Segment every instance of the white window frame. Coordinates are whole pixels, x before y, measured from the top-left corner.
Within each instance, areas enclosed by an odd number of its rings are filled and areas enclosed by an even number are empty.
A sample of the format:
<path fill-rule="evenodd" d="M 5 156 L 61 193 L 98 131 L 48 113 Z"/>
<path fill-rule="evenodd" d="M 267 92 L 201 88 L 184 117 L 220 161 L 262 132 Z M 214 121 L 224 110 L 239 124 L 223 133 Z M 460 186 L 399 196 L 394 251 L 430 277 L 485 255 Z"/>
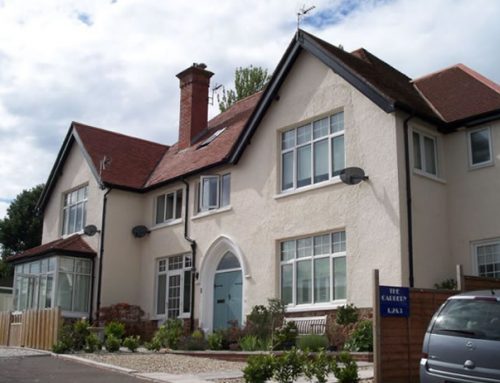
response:
<path fill-rule="evenodd" d="M 426 175 L 436 178 L 439 177 L 439 169 L 438 146 L 438 139 L 437 137 L 417 129 L 412 129 L 411 142 L 413 168 L 415 172 Z M 435 163 L 434 165 L 435 169 L 435 173 L 430 172 L 425 169 L 426 159 L 425 149 L 424 138 L 427 138 L 433 141 L 434 151 L 434 155 Z M 416 167 L 415 159 L 414 146 L 414 134 L 418 134 L 419 138 L 420 162 L 420 168 Z"/>
<path fill-rule="evenodd" d="M 81 185 L 71 190 L 67 191 L 63 194 L 62 206 L 61 227 L 61 234 L 64 236 L 68 236 L 72 234 L 82 232 L 86 224 L 88 195 L 89 188 L 88 184 L 84 184 L 86 185 Z M 82 211 L 82 227 L 79 229 L 74 231 L 70 231 L 69 222 L 70 210 L 72 206 L 77 206 L 77 210 L 81 205 Z M 66 201 L 67 197 L 73 193 L 78 193 L 81 189 L 85 189 L 84 196 L 85 194 L 85 198 L 72 204 L 66 205 Z"/>
<path fill-rule="evenodd" d="M 482 127 L 480 128 L 474 129 L 467 132 L 467 145 L 468 149 L 469 167 L 470 169 L 474 169 L 488 166 L 493 165 L 494 161 L 493 150 L 491 127 Z M 483 131 L 483 130 L 487 131 L 488 135 L 489 151 L 489 156 L 490 156 L 489 160 L 473 164 L 473 160 L 472 145 L 471 136 L 473 133 Z"/>
<path fill-rule="evenodd" d="M 51 308 L 58 307 L 59 276 L 60 271 L 74 276 L 78 275 L 89 276 L 88 306 L 88 310 L 84 311 L 73 311 L 76 292 L 75 284 L 72 288 L 72 310 L 63 310 L 62 312 L 64 317 L 79 317 L 88 316 L 90 309 L 93 278 L 93 264 L 92 260 L 86 258 L 55 255 L 49 257 L 18 264 L 15 267 L 14 282 L 14 286 L 13 290 L 15 295 L 14 298 L 16 310 L 24 310 L 32 307 L 20 307 L 18 289 L 18 277 L 23 278 L 33 278 L 38 286 L 37 290 L 36 305 L 36 309 Z M 72 261 L 83 260 L 90 263 L 90 274 L 76 272 L 75 269 L 71 272 L 63 271 L 60 270 L 60 262 L 61 258 L 66 258 L 74 260 Z M 40 307 L 40 280 L 43 278 L 47 279 L 48 275 L 52 276 L 51 307 Z M 41 263 L 45 261 L 53 260 L 54 264 L 53 270 L 43 272 L 41 268 Z M 30 265 L 36 263 L 40 263 L 40 271 L 37 273 L 32 273 L 29 271 Z"/>
<path fill-rule="evenodd" d="M 179 312 L 178 318 L 190 318 L 191 304 L 190 302 L 189 312 L 184 312 L 184 300 L 185 272 L 190 270 L 193 274 L 192 257 L 191 253 L 184 253 L 156 259 L 155 266 L 155 282 L 154 287 L 155 291 L 154 298 L 154 314 L 156 318 L 164 319 L 168 319 L 168 305 L 169 277 L 171 276 L 180 275 L 180 289 Z M 165 313 L 158 313 L 158 299 L 159 277 L 161 275 L 165 275 L 166 280 L 165 287 Z M 169 259 L 174 257 L 182 257 L 182 267 L 177 269 L 169 270 Z M 160 262 L 165 261 L 165 270 L 160 271 Z M 190 293 L 190 300 L 191 298 L 192 291 Z M 195 287 L 191 286 L 191 290 Z"/>
<path fill-rule="evenodd" d="M 181 206 L 180 215 L 177 217 L 176 215 L 178 198 L 179 192 L 181 197 L 181 205 L 184 203 L 185 196 L 183 187 L 175 190 L 160 194 L 155 196 L 154 201 L 153 225 L 156 226 L 173 223 L 182 220 L 183 210 Z M 169 194 L 170 195 L 173 194 L 174 196 L 173 213 L 173 217 L 169 219 L 166 218 L 167 205 L 166 201 Z M 163 220 L 160 222 L 158 222 L 157 212 L 158 202 L 158 198 L 163 197 L 165 202 L 163 212 Z"/>
<path fill-rule="evenodd" d="M 333 138 L 343 136 L 344 138 L 344 167 L 346 161 L 345 138 L 345 126 L 344 111 L 339 111 L 313 120 L 307 123 L 301 124 L 291 129 L 285 129 L 279 132 L 279 150 L 280 156 L 279 161 L 280 165 L 279 190 L 283 193 L 287 193 L 306 188 L 316 185 L 326 183 L 339 178 L 339 175 L 333 175 L 332 160 L 332 142 Z M 327 140 L 328 144 L 328 179 L 322 181 L 314 182 L 314 144 L 323 140 Z M 311 148 L 311 184 L 300 186 L 297 185 L 297 150 L 309 144 Z M 283 189 L 283 155 L 291 152 L 293 153 L 293 185 L 289 188 Z M 328 134 L 314 139 L 314 123 L 326 118 L 328 119 Z M 298 129 L 306 126 L 310 124 L 311 130 L 311 140 L 305 143 L 297 144 L 297 133 Z M 331 120 L 335 115 L 343 114 L 343 130 L 331 133 Z M 283 149 L 283 134 L 294 130 L 294 144 L 292 148 Z"/>
<path fill-rule="evenodd" d="M 473 242 L 471 243 L 473 268 L 475 275 L 480 276 L 482 276 L 479 271 L 478 252 L 477 253 L 478 248 L 482 246 L 493 245 L 500 245 L 500 238 L 496 238 L 494 239 L 486 240 Z M 483 275 L 483 277 L 489 277 L 484 275 Z"/>
<path fill-rule="evenodd" d="M 197 201 L 197 206 L 196 213 L 211 211 L 230 206 L 231 200 L 230 196 L 231 192 L 231 173 L 225 173 L 220 175 L 205 175 L 200 177 L 200 181 L 197 188 L 198 192 Z M 215 179 L 217 180 L 216 187 L 216 201 L 217 201 L 215 205 L 204 206 L 203 202 L 204 188 L 204 180 Z M 222 184 L 225 177 L 229 177 L 229 193 L 228 204 L 222 206 L 222 195 L 223 189 Z"/>
<path fill-rule="evenodd" d="M 335 307 L 346 303 L 347 295 L 347 236 L 346 239 L 346 250 L 334 253 L 332 241 L 332 235 L 338 233 L 343 233 L 346 237 L 346 230 L 337 230 L 335 231 L 302 237 L 288 239 L 279 242 L 278 250 L 279 266 L 279 296 L 282 297 L 282 266 L 287 265 L 292 265 L 292 302 L 286 305 L 287 310 L 291 311 L 312 309 L 316 309 L 324 307 Z M 314 277 L 315 273 L 315 264 L 314 260 L 329 258 L 330 285 L 329 292 L 330 297 L 329 301 L 323 302 L 315 302 L 315 281 Z M 301 261 L 307 261 L 308 259 L 311 263 L 311 302 L 298 304 L 297 301 L 297 263 Z M 346 265 L 346 273 L 345 277 L 346 283 L 346 297 L 339 299 L 334 299 L 334 288 L 333 259 L 345 257 Z M 330 248 L 330 253 L 326 254 L 314 255 L 314 238 L 323 236 L 329 234 Z M 296 246 L 295 257 L 289 260 L 281 261 L 281 244 L 290 240 L 294 240 Z M 298 247 L 298 241 L 304 239 L 311 238 L 312 244 L 311 256 L 299 258 L 297 255 Z"/>

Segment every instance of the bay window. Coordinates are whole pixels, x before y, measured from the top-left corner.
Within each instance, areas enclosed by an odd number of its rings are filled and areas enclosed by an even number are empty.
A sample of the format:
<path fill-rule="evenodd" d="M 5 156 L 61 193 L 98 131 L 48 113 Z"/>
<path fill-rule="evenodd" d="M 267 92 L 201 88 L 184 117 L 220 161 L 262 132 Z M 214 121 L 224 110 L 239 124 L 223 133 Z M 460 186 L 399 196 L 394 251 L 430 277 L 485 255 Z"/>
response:
<path fill-rule="evenodd" d="M 67 193 L 64 196 L 63 216 L 62 235 L 68 235 L 83 230 L 86 222 L 86 210 L 88 190 L 88 186 L 87 185 Z"/>
<path fill-rule="evenodd" d="M 284 241 L 280 245 L 281 287 L 281 300 L 288 306 L 324 304 L 346 299 L 346 237 L 345 230 L 316 236 Z"/>
<path fill-rule="evenodd" d="M 52 308 L 58 306 L 65 312 L 88 314 L 89 310 L 91 285 L 92 261 L 88 259 L 57 256 L 16 265 L 15 270 L 14 295 L 14 306 L 15 310 Z"/>
<path fill-rule="evenodd" d="M 156 315 L 168 318 L 176 318 L 190 313 L 191 309 L 191 301 L 192 259 L 190 254 L 184 254 L 157 260 L 156 269 Z"/>
<path fill-rule="evenodd" d="M 171 192 L 161 195 L 156 198 L 156 212 L 155 223 L 158 224 L 170 222 L 177 219 L 181 219 L 183 203 L 182 202 L 183 195 L 183 191 L 184 190 L 180 189 L 173 192 Z"/>
<path fill-rule="evenodd" d="M 344 127 L 344 114 L 341 112 L 322 119 L 316 120 L 303 126 L 285 131 L 281 135 L 281 191 L 287 191 L 326 181 L 338 175 L 345 166 Z"/>

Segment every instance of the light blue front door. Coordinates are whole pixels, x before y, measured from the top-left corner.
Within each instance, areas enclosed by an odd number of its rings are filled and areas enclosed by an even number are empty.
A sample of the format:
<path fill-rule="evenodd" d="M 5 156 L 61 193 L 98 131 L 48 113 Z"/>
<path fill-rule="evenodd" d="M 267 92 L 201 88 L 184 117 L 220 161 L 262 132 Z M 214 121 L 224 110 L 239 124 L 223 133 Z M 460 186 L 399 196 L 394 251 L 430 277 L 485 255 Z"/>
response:
<path fill-rule="evenodd" d="M 213 329 L 215 330 L 229 328 L 233 322 L 239 326 L 241 326 L 242 318 L 242 274 L 241 269 L 237 271 L 220 272 L 215 274 L 214 283 L 214 314 Z"/>

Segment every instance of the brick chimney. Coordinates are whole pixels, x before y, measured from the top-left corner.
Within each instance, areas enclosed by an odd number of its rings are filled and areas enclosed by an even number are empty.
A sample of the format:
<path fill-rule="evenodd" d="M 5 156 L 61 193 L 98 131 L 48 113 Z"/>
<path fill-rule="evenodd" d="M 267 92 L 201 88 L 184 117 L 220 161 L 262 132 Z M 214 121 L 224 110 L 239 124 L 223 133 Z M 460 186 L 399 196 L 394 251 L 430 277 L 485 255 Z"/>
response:
<path fill-rule="evenodd" d="M 208 102 L 210 79 L 214 74 L 206 69 L 206 65 L 193 63 L 195 64 L 176 75 L 180 81 L 181 96 L 180 101 L 180 110 L 179 133 L 178 147 L 180 150 L 189 147 L 194 139 L 199 136 L 201 132 L 207 128 L 208 114 Z"/>

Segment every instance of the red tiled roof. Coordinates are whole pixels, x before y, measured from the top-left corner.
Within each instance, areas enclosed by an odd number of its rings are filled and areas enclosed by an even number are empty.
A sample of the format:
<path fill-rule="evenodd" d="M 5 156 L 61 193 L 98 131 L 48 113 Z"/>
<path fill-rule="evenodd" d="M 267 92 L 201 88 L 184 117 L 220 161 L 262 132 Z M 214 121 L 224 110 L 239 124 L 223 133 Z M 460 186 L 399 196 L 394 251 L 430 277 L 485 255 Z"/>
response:
<path fill-rule="evenodd" d="M 50 253 L 55 253 L 59 252 L 64 254 L 68 254 L 92 256 L 96 255 L 95 251 L 82 239 L 81 235 L 76 234 L 63 239 L 59 239 L 27 250 L 7 258 L 9 262 L 30 257 L 39 256 Z"/>
<path fill-rule="evenodd" d="M 208 167 L 219 163 L 227 158 L 245 126 L 248 119 L 261 96 L 262 91 L 237 102 L 229 109 L 225 112 L 220 114 L 208 122 L 208 132 L 190 147 L 179 151 L 176 144 L 171 146 L 153 172 L 145 187 L 149 187 L 159 183 L 164 182 L 200 169 Z M 218 130 L 226 128 L 218 137 L 209 144 L 199 148 L 199 146 L 205 139 Z"/>
<path fill-rule="evenodd" d="M 109 165 L 101 172 L 101 180 L 106 183 L 135 189 L 139 189 L 143 187 L 151 173 L 162 157 L 168 149 L 168 146 L 108 131 L 74 122 L 73 126 L 91 159 L 95 169 L 99 172 L 101 160 L 106 156 L 110 161 Z"/>
<path fill-rule="evenodd" d="M 410 78 L 369 52 L 363 48 L 358 49 L 350 53 L 343 50 L 320 39 L 312 35 L 306 34 L 324 48 L 328 52 L 334 56 L 366 83 L 400 106 L 405 106 L 425 116 L 436 119 L 440 119 L 433 110 L 413 86 Z"/>
<path fill-rule="evenodd" d="M 500 110 L 500 86 L 464 65 L 459 64 L 454 66 L 418 79 L 414 80 L 415 86 L 427 99 L 439 113 L 446 122 L 452 122 L 457 121 L 496 110 Z"/>

